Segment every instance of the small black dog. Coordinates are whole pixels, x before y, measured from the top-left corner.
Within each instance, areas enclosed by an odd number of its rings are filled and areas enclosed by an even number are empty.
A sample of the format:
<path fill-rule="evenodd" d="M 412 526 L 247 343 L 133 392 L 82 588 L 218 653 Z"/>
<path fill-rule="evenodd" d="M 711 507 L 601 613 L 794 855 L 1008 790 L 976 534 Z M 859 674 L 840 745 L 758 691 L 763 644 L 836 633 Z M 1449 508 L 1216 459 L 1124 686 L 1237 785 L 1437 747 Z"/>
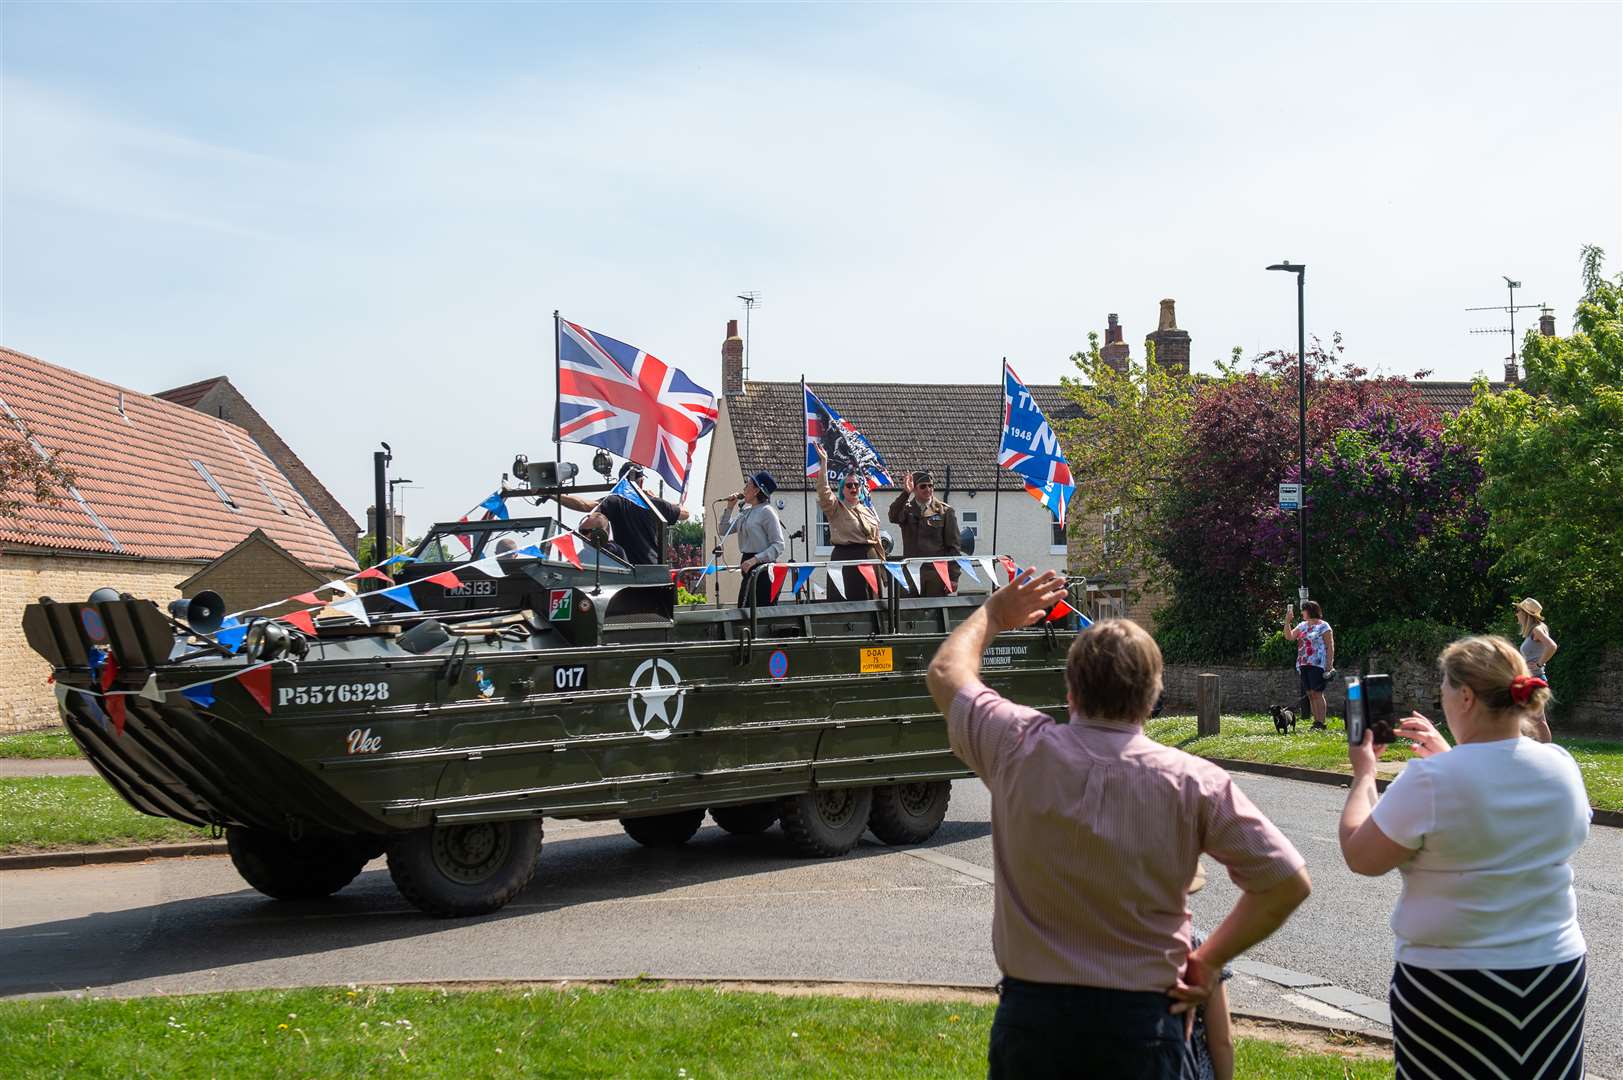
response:
<path fill-rule="evenodd" d="M 1279 705 L 1273 705 L 1270 709 L 1277 731 L 1281 735 L 1288 733 L 1295 734 L 1297 725 L 1297 712 L 1291 708 Z"/>

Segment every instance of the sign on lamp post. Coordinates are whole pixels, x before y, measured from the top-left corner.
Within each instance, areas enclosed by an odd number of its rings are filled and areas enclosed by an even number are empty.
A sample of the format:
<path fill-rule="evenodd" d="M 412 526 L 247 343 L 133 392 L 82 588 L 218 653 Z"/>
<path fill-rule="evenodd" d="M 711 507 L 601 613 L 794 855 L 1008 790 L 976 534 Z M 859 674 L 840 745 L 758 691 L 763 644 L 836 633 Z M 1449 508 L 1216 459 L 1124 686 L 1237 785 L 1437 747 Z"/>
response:
<path fill-rule="evenodd" d="M 1296 511 L 1300 509 L 1302 497 L 1302 485 L 1298 483 L 1280 483 L 1278 489 L 1278 508 L 1283 511 Z"/>

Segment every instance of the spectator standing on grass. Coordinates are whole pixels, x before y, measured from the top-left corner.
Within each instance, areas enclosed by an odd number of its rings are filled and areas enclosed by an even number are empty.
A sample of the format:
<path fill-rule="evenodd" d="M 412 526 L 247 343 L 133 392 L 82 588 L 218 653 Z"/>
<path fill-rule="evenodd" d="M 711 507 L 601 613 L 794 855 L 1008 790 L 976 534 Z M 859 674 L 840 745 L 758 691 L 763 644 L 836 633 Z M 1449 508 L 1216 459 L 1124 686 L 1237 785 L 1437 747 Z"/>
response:
<path fill-rule="evenodd" d="M 1296 667 L 1302 692 L 1309 702 L 1313 718 L 1312 729 L 1325 729 L 1327 710 L 1325 691 L 1328 673 L 1334 670 L 1335 643 L 1331 626 L 1323 619 L 1320 604 L 1310 600 L 1303 603 L 1303 620 L 1293 627 L 1290 622 L 1295 607 L 1287 605 L 1284 623 L 1284 637 L 1297 643 Z"/>
<path fill-rule="evenodd" d="M 1545 667 L 1559 647 L 1551 636 L 1542 616 L 1542 606 L 1536 599 L 1526 598 L 1515 605 L 1516 618 L 1523 637 L 1519 650 L 1532 676 L 1549 682 Z M 1535 731 L 1534 737 L 1545 743 L 1552 742 L 1552 737 L 1544 707 L 1529 713 L 1528 718 Z"/>
<path fill-rule="evenodd" d="M 1131 620 L 1102 620 L 1081 633 L 1070 647 L 1065 671 L 1069 724 L 1008 701 L 980 681 L 981 657 L 998 633 L 1037 622 L 1066 594 L 1063 576 L 1023 572 L 956 627 L 934 656 L 926 677 L 932 697 L 947 719 L 950 746 L 991 791 L 994 876 L 993 949 L 1003 977 L 989 1048 L 989 1076 L 1028 1079 L 1079 1076 L 1176 1080 L 1183 1074 L 1192 1008 L 1210 1000 L 1225 963 L 1276 931 L 1311 891 L 1302 856 L 1216 765 L 1148 739 L 1141 729 L 1162 687 L 1162 657 L 1152 638 Z M 1242 892 L 1232 911 L 1198 949 L 1190 950 L 1187 891 L 1203 852 L 1223 864 Z"/>
<path fill-rule="evenodd" d="M 1565 749 L 1520 737 L 1520 722 L 1549 697 L 1543 680 L 1531 676 L 1519 651 L 1503 637 L 1470 637 L 1449 645 L 1440 656 L 1443 709 L 1457 744 L 1452 749 L 1427 719 L 1417 713 L 1402 720 L 1396 731 L 1415 745 L 1417 755 L 1377 801 L 1374 770 L 1382 750 L 1367 733 L 1362 744 L 1348 747 L 1354 776 L 1340 824 L 1340 845 L 1349 869 L 1371 877 L 1399 869 L 1404 885 L 1390 922 L 1396 939 L 1396 961 L 1389 992 L 1397 1076 L 1469 1080 L 1477 1077 L 1582 1079 L 1587 947 L 1578 923 L 1570 858 L 1586 840 L 1592 815 L 1579 768 Z"/>

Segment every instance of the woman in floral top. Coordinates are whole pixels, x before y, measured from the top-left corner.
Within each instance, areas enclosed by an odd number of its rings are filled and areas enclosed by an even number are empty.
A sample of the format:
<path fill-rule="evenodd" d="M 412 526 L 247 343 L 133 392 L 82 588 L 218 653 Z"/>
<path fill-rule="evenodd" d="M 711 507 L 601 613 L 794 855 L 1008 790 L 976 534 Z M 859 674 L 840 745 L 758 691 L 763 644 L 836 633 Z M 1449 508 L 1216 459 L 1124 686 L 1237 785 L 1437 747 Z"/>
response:
<path fill-rule="evenodd" d="M 1335 645 L 1331 626 L 1322 617 L 1322 609 L 1318 603 L 1310 600 L 1303 603 L 1303 621 L 1292 627 L 1291 618 L 1294 608 L 1288 604 L 1284 624 L 1286 639 L 1296 641 L 1298 646 L 1296 664 L 1301 688 L 1311 707 L 1314 729 L 1324 729 L 1327 709 L 1324 693 L 1328 673 L 1334 670 Z"/>

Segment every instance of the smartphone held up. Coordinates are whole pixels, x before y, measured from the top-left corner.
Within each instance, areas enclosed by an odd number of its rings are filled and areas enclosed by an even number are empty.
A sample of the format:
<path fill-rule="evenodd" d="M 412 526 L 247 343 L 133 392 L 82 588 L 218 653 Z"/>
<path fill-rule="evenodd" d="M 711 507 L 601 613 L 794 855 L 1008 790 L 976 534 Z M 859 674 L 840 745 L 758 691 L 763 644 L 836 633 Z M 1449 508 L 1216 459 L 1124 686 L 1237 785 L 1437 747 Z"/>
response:
<path fill-rule="evenodd" d="M 1345 721 L 1348 743 L 1353 746 L 1362 743 L 1365 731 L 1373 733 L 1373 742 L 1378 745 L 1389 745 L 1395 741 L 1393 690 L 1390 674 L 1371 674 L 1346 678 Z"/>

